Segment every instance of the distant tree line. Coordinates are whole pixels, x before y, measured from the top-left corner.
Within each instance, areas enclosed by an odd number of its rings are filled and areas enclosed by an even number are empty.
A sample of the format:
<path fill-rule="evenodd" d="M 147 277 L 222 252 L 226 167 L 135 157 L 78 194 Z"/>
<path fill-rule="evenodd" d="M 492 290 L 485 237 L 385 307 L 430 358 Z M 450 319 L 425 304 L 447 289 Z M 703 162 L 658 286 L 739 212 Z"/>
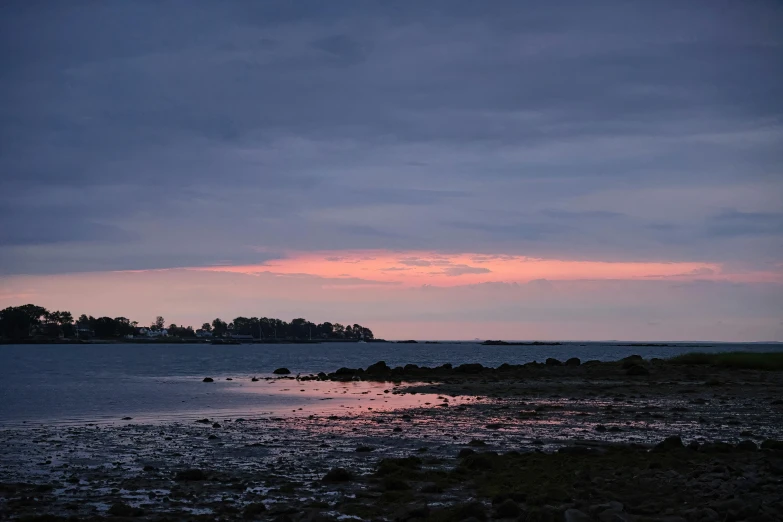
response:
<path fill-rule="evenodd" d="M 36 305 L 28 304 L 0 310 L 0 338 L 10 339 L 47 338 L 85 338 L 114 339 L 153 333 L 182 338 L 194 338 L 202 336 L 225 338 L 240 336 L 258 339 L 319 340 L 329 339 L 336 340 L 373 340 L 374 336 L 371 330 L 358 324 L 345 326 L 339 323 L 326 322 L 318 324 L 299 318 L 293 319 L 290 323 L 279 319 L 263 317 L 237 317 L 229 323 L 217 317 L 210 323 L 203 323 L 200 329 L 195 330 L 190 326 L 182 326 L 171 323 L 166 327 L 164 318 L 160 315 L 148 326 L 140 326 L 138 322 L 124 317 L 95 317 L 82 314 L 75 320 L 69 311 L 51 311 Z"/>

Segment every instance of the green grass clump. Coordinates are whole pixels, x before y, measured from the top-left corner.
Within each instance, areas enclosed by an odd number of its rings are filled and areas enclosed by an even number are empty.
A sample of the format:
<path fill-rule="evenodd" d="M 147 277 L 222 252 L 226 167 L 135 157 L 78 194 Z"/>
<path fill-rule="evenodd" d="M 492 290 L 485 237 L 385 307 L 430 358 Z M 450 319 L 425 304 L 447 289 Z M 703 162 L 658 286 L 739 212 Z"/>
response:
<path fill-rule="evenodd" d="M 687 365 L 712 365 L 726 368 L 743 369 L 752 369 L 774 371 L 779 371 L 783 370 L 783 352 L 773 352 L 769 353 L 747 352 L 704 353 L 695 352 L 681 355 L 668 359 L 668 363 Z"/>

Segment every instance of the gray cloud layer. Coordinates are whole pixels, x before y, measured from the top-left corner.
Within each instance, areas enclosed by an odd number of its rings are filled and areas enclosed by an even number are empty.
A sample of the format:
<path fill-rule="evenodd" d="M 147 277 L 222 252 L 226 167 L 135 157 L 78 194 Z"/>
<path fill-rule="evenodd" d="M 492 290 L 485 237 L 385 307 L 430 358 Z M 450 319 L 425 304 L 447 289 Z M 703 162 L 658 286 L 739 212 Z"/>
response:
<path fill-rule="evenodd" d="M 783 96 L 783 10 L 776 1 L 719 5 L 713 2 L 551 2 L 535 6 L 517 2 L 84 2 L 13 2 L 0 5 L 0 272 L 34 273 L 261 262 L 263 250 L 381 248 L 510 253 L 578 259 L 642 259 L 703 260 L 763 266 L 783 260 Z"/>

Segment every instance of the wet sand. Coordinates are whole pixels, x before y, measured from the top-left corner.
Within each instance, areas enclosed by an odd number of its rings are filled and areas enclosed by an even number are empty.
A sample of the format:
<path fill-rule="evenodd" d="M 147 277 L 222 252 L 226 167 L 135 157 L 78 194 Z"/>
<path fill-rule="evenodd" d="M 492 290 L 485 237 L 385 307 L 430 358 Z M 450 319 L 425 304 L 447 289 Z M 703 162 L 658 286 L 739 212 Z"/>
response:
<path fill-rule="evenodd" d="M 119 419 L 98 424 L 16 425 L 0 429 L 0 519 L 47 515 L 93 519 L 128 517 L 138 520 L 415 520 L 458 520 L 489 517 L 528 520 L 648 520 L 782 520 L 783 452 L 775 441 L 783 438 L 783 373 L 671 365 L 662 361 L 633 363 L 601 363 L 576 366 L 532 365 L 500 368 L 429 369 L 346 371 L 298 380 L 287 378 L 244 383 L 256 393 L 303 394 L 313 400 L 301 408 L 204 418 Z M 632 366 L 643 366 L 649 374 L 635 375 Z"/>

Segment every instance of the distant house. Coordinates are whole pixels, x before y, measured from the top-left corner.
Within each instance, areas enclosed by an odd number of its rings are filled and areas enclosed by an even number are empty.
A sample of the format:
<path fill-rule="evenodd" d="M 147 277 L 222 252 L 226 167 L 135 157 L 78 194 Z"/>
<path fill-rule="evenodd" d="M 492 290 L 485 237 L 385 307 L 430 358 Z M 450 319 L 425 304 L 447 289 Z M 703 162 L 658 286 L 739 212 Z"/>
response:
<path fill-rule="evenodd" d="M 94 336 L 94 332 L 86 325 L 82 325 L 77 323 L 74 329 L 77 338 L 83 340 L 90 339 Z"/>
<path fill-rule="evenodd" d="M 153 330 L 148 328 L 143 328 L 139 328 L 138 332 L 140 336 L 151 337 L 164 337 L 168 336 L 168 329 Z"/>
<path fill-rule="evenodd" d="M 212 332 L 210 331 L 205 330 L 201 329 L 197 329 L 195 333 L 197 338 L 211 338 L 212 336 Z"/>

